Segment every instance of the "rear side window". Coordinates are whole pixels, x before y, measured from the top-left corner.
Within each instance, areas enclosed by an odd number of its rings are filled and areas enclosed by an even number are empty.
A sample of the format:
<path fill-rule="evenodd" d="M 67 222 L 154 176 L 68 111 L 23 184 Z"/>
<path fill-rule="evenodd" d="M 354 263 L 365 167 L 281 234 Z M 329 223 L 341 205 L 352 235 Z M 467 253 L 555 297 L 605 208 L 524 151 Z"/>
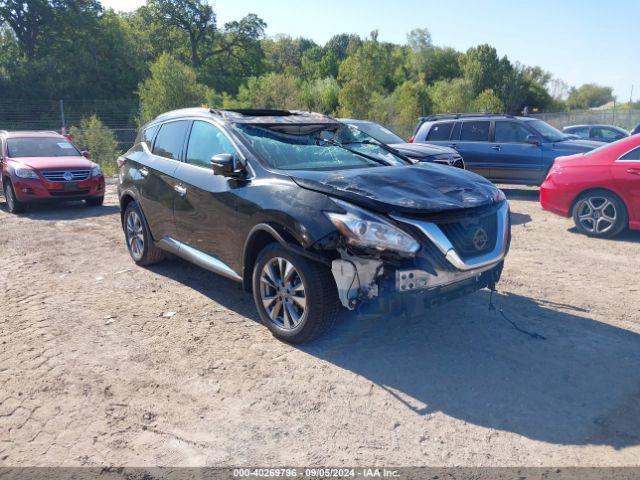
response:
<path fill-rule="evenodd" d="M 460 141 L 476 141 L 478 142 L 483 141 L 488 141 L 489 137 L 489 133 L 490 121 L 472 121 L 470 122 L 464 122 L 461 129 L 461 134 Z"/>
<path fill-rule="evenodd" d="M 568 133 L 579 136 L 581 138 L 589 138 L 589 127 L 578 127 L 580 128 L 571 129 L 566 132 Z"/>
<path fill-rule="evenodd" d="M 230 154 L 234 154 L 235 150 L 232 144 L 219 128 L 209 123 L 200 121 L 195 121 L 192 128 L 188 144 L 186 161 L 190 164 L 208 168 L 211 166 L 211 158 L 215 155 L 225 153 Z"/>
<path fill-rule="evenodd" d="M 640 148 L 636 148 L 622 156 L 619 160 L 636 161 L 640 161 Z"/>
<path fill-rule="evenodd" d="M 432 125 L 427 136 L 427 140 L 448 140 L 450 136 L 451 131 L 453 124 L 451 121 L 446 123 L 439 123 Z"/>
<path fill-rule="evenodd" d="M 166 123 L 161 126 L 156 138 L 153 149 L 153 153 L 156 155 L 171 159 L 179 160 L 184 143 L 186 133 L 189 123 L 188 121 L 177 121 L 175 122 Z"/>

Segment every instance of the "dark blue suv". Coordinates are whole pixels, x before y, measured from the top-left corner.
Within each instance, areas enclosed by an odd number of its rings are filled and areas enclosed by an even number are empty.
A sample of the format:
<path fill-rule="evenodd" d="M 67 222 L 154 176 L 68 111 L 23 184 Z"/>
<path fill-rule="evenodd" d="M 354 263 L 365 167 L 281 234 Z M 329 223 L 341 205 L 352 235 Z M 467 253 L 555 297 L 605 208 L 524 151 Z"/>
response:
<path fill-rule="evenodd" d="M 467 169 L 479 174 L 495 182 L 539 186 L 544 180 L 555 158 L 588 151 L 604 144 L 601 142 L 573 139 L 541 120 L 527 117 L 518 117 L 500 114 L 448 114 L 422 117 L 414 133 L 413 139 L 414 143 L 425 143 L 448 146 L 454 148 L 463 156 Z"/>

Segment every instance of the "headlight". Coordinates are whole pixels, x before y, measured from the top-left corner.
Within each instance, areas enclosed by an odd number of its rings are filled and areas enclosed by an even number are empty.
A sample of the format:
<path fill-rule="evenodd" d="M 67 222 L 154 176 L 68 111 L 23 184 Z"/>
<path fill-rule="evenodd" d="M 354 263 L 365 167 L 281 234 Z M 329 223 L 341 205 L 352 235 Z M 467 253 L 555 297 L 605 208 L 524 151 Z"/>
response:
<path fill-rule="evenodd" d="M 20 178 L 27 179 L 39 179 L 39 178 L 37 174 L 33 169 L 23 168 L 17 168 L 19 169 L 15 169 L 15 175 Z"/>
<path fill-rule="evenodd" d="M 384 219 L 341 201 L 333 200 L 348 211 L 346 213 L 324 212 L 330 220 L 347 239 L 350 244 L 382 251 L 389 250 L 408 255 L 413 255 L 419 250 L 420 246 L 418 242 L 405 232 L 384 220 Z"/>
<path fill-rule="evenodd" d="M 99 165 L 95 165 L 91 170 L 91 176 L 93 177 L 97 177 L 103 174 L 100 166 Z"/>

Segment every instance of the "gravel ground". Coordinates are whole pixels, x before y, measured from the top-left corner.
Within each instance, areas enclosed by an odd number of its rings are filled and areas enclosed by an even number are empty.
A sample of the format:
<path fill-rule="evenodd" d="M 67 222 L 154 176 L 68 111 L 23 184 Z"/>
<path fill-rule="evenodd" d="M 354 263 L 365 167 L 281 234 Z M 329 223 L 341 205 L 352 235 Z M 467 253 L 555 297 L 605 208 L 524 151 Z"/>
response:
<path fill-rule="evenodd" d="M 88 208 L 81 204 L 36 207 L 22 217 L 9 215 L 0 201 L 0 465 L 56 466 L 249 465 L 539 466 L 640 465 L 640 233 L 627 233 L 618 240 L 593 240 L 573 232 L 571 222 L 540 210 L 535 189 L 508 189 L 514 225 L 511 251 L 494 304 L 521 328 L 546 338 L 534 338 L 517 330 L 497 311 L 488 310 L 489 292 L 482 291 L 431 311 L 421 318 L 365 318 L 344 314 L 330 334 L 309 346 L 295 347 L 276 341 L 259 322 L 251 298 L 234 283 L 175 259 L 147 269 L 134 266 L 124 246 L 114 187 L 110 186 L 105 207 Z"/>

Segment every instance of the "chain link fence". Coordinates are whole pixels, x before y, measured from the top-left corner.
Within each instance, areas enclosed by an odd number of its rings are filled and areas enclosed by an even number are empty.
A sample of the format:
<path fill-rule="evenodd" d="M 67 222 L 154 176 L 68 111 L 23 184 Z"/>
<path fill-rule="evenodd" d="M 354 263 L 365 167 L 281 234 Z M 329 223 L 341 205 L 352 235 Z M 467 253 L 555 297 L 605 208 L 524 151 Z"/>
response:
<path fill-rule="evenodd" d="M 131 147 L 136 136 L 140 107 L 138 99 L 128 98 L 129 99 L 93 100 L 14 100 L 0 99 L 0 130 L 51 130 L 59 133 L 66 132 L 73 126 L 79 127 L 81 119 L 96 115 L 113 133 L 118 141 L 118 150 L 125 151 Z"/>
<path fill-rule="evenodd" d="M 529 115 L 532 117 L 538 118 L 560 129 L 567 126 L 585 124 L 607 124 L 619 126 L 627 130 L 631 130 L 640 123 L 640 109 L 618 108 L 603 110 L 579 110 L 563 112 L 554 112 L 534 114 Z"/>

